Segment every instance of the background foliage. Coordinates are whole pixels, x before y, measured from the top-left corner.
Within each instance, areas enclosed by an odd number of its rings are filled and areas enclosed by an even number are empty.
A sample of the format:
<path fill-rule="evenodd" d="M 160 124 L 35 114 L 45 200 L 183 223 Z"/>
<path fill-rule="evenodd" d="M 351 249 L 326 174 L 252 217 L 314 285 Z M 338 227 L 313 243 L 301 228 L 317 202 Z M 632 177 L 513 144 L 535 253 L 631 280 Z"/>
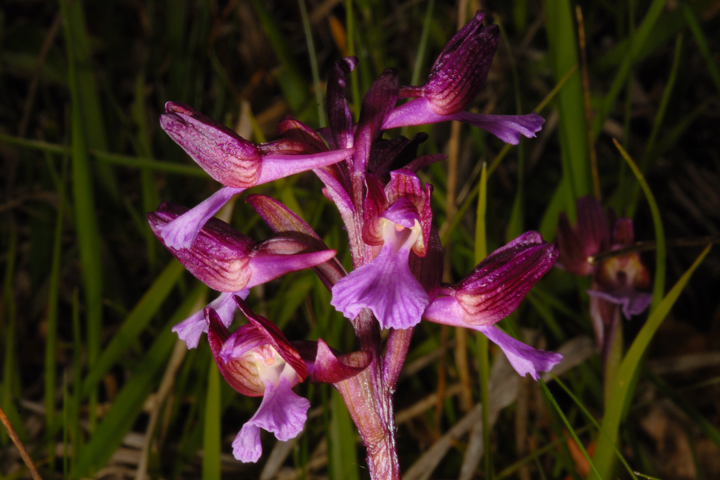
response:
<path fill-rule="evenodd" d="M 650 345 L 628 356 L 627 372 L 638 372 L 637 386 L 605 403 L 600 359 L 593 344 L 585 291 L 589 283 L 558 270 L 549 273 L 504 326 L 549 349 L 575 345 L 575 365 L 546 386 L 527 381 L 501 382 L 502 355 L 491 349 L 486 372 L 486 345 L 471 336 L 425 322 L 418 328 L 396 397 L 400 459 L 407 478 L 581 478 L 595 468 L 606 479 L 619 452 L 635 471 L 662 478 L 719 478 L 720 376 L 720 258 L 715 250 L 683 278 L 704 247 L 720 236 L 720 56 L 720 9 L 715 1 L 532 1 L 442 2 L 351 0 L 149 2 L 6 0 L 0 8 L 0 217 L 0 267 L 3 273 L 0 312 L 0 403 L 44 478 L 190 478 L 246 475 L 251 478 L 365 478 L 364 452 L 339 396 L 327 387 L 300 386 L 314 406 L 304 435 L 284 446 L 267 439 L 260 465 L 243 465 L 231 459 L 229 443 L 259 402 L 236 394 L 220 380 L 207 348 L 187 351 L 168 329 L 204 304 L 209 292 L 175 262 L 150 232 L 144 215 L 166 199 L 193 206 L 218 187 L 160 129 L 157 120 L 167 100 L 185 102 L 258 142 L 274 137 L 274 124 L 288 113 L 315 127 L 326 122 L 319 108 L 328 71 L 338 58 L 353 54 L 361 60 L 348 88 L 356 117 L 362 93 L 385 67 L 398 68 L 402 84 L 421 83 L 437 54 L 467 16 L 482 7 L 504 32 L 487 84 L 473 106 L 482 112 L 526 113 L 539 106 L 547 121 L 539 137 L 511 149 L 478 129 L 434 126 L 422 152 L 448 152 L 451 158 L 423 174 L 434 187 L 434 220 L 448 249 L 445 280 L 458 281 L 480 257 L 526 230 L 535 228 L 552 241 L 559 211 L 573 213 L 576 197 L 597 192 L 619 214 L 634 217 L 637 240 L 667 240 L 666 255 L 642 254 L 655 277 L 656 310 L 624 324 L 626 345 Z M 252 290 L 252 308 L 276 322 L 290 338 L 321 338 L 342 351 L 355 348 L 348 324 L 329 304 L 329 294 L 309 271 Z M 320 193 L 320 181 L 307 174 L 251 190 L 277 197 L 312 225 L 347 263 L 337 211 Z M 231 224 L 254 238 L 265 239 L 271 232 L 240 199 L 232 210 Z M 5 479 L 29 475 L 4 431 L 0 431 L 0 472 Z M 653 219 L 648 200 L 613 139 L 634 159 L 654 195 L 659 217 Z M 605 447 L 597 425 L 615 414 L 619 427 L 620 450 Z M 484 436 L 476 406 L 486 391 L 493 430 Z M 588 448 L 597 444 L 596 465 L 589 463 L 570 433 Z M 582 7 L 585 42 L 579 40 L 575 6 Z M 483 162 L 487 165 L 486 188 L 479 188 Z M 599 175 L 592 176 L 592 155 L 596 155 Z M 478 197 L 488 213 L 479 216 Z M 589 92 L 589 120 L 583 93 Z"/>

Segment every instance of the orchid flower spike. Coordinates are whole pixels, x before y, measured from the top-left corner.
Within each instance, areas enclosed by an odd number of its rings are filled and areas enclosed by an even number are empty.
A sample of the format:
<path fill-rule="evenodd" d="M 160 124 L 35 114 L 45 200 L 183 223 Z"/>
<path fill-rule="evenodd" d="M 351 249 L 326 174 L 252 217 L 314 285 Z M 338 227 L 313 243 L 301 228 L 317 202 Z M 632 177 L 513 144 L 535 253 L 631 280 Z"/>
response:
<path fill-rule="evenodd" d="M 620 318 L 620 312 L 628 319 L 643 312 L 652 303 L 652 295 L 638 290 L 647 289 L 650 283 L 649 272 L 643 264 L 638 252 L 613 256 L 596 263 L 593 258 L 600 253 L 611 251 L 631 245 L 634 241 L 634 232 L 632 220 L 627 218 L 616 219 L 612 212 L 606 215 L 600 202 L 592 196 L 586 196 L 577 200 L 577 223 L 572 228 L 566 215 L 562 213 L 559 218 L 557 236 L 559 248 L 559 264 L 568 271 L 577 275 L 592 275 L 591 289 L 587 292 L 590 296 L 590 312 L 597 341 L 604 349 L 608 348 Z"/>
<path fill-rule="evenodd" d="M 223 292 L 210 306 L 218 311 L 225 327 L 231 323 L 234 311 L 232 296 L 236 294 L 245 298 L 250 288 L 267 282 L 290 272 L 312 267 L 328 261 L 334 257 L 335 250 L 314 251 L 313 246 L 297 238 L 276 237 L 262 242 L 255 242 L 219 219 L 211 218 L 198 233 L 196 240 L 190 249 L 178 249 L 166 244 L 171 253 L 196 277 L 211 288 Z M 196 348 L 202 333 L 208 330 L 201 311 L 172 328 L 187 344 L 189 348 Z M 152 230 L 159 239 L 164 242 L 161 228 L 183 215 L 188 209 L 173 203 L 163 203 L 156 212 L 150 213 L 148 217 Z"/>
<path fill-rule="evenodd" d="M 513 367 L 522 377 L 529 373 L 537 381 L 540 372 L 548 371 L 563 358 L 560 354 L 535 349 L 511 337 L 494 325 L 514 311 L 530 289 L 555 263 L 557 256 L 556 245 L 545 243 L 538 232 L 527 232 L 491 254 L 484 260 L 463 280 L 455 286 L 442 289 L 440 293 L 429 305 L 422 316 L 425 320 L 447 325 L 474 329 L 484 334 L 504 351 Z"/>
<path fill-rule="evenodd" d="M 278 440 L 286 441 L 298 435 L 304 427 L 310 402 L 293 392 L 292 388 L 309 377 L 314 382 L 336 383 L 358 374 L 369 365 L 372 356 L 367 352 L 356 352 L 338 357 L 321 339 L 317 342 L 299 342 L 298 349 L 288 341 L 277 327 L 264 317 L 254 314 L 242 299 L 235 297 L 238 306 L 250 322 L 231 335 L 214 309 L 206 308 L 204 312 L 208 328 L 208 340 L 217 365 L 228 384 L 241 394 L 252 397 L 263 396 L 262 403 L 253 417 L 244 424 L 233 442 L 233 455 L 239 460 L 245 462 L 256 462 L 261 455 L 260 429 L 273 433 Z"/>
<path fill-rule="evenodd" d="M 381 246 L 379 254 L 370 262 L 354 270 L 333 286 L 331 304 L 347 318 L 351 319 L 358 315 L 363 308 L 370 308 L 383 328 L 408 329 L 420 322 L 424 311 L 430 300 L 428 294 L 412 273 L 409 264 L 410 251 L 423 258 L 426 254 L 432 219 L 430 204 L 431 186 L 426 184 L 424 188 L 416 175 L 408 170 L 403 169 L 390 172 L 391 180 L 385 189 L 372 176 L 368 176 L 368 192 L 365 204 L 365 216 L 363 239 L 367 244 Z"/>
<path fill-rule="evenodd" d="M 354 152 L 352 148 L 320 152 L 314 144 L 291 138 L 281 138 L 272 142 L 256 145 L 240 137 L 233 131 L 188 106 L 174 102 L 168 102 L 160 119 L 161 126 L 172 139 L 185 150 L 188 155 L 214 179 L 224 186 L 220 190 L 191 210 L 173 221 L 163 225 L 158 230 L 164 243 L 169 247 L 177 249 L 189 249 L 203 225 L 233 196 L 253 186 L 262 184 L 298 173 L 333 164 L 345 159 Z"/>
<path fill-rule="evenodd" d="M 465 110 L 474 99 L 484 84 L 498 44 L 499 30 L 495 25 L 483 26 L 484 12 L 478 11 L 473 19 L 464 27 L 454 35 L 435 61 L 425 86 L 405 86 L 400 89 L 399 98 L 416 98 L 394 109 L 383 122 L 383 129 L 387 129 L 415 125 L 421 125 L 454 120 L 466 122 L 488 131 L 507 143 L 518 144 L 520 136 L 533 137 L 541 128 L 545 120 L 536 113 L 524 115 L 489 115 L 470 113 Z"/>

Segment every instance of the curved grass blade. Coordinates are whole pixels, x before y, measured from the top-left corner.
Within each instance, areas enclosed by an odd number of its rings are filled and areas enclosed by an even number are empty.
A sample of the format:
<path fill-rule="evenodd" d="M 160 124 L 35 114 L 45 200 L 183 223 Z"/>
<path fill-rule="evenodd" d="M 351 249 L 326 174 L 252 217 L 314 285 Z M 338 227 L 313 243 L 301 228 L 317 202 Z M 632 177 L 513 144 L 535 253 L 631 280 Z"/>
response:
<path fill-rule="evenodd" d="M 588 479 L 595 480 L 612 478 L 612 473 L 614 469 L 614 450 L 618 437 L 618 432 L 623 414 L 624 406 L 634 392 L 634 384 L 633 380 L 642 358 L 653 336 L 683 290 L 694 272 L 710 251 L 712 245 L 708 245 L 653 311 L 631 346 L 621 364 L 616 379 L 616 383 L 611 395 L 614 401 L 606 407 L 605 415 L 602 424 L 602 429 L 607 435 L 599 436 L 594 458 L 601 471 L 597 476 L 592 472 Z"/>
<path fill-rule="evenodd" d="M 157 386 L 177 338 L 171 330 L 172 326 L 191 314 L 193 308 L 207 292 L 207 287 L 199 283 L 185 298 L 154 342 L 145 357 L 138 363 L 138 367 L 113 402 L 112 406 L 96 429 L 90 441 L 79 454 L 78 461 L 78 470 L 79 476 L 87 477 L 107 463 L 120 445 L 124 437 L 128 433 L 137 417 L 142 411 L 143 404 Z"/>
<path fill-rule="evenodd" d="M 157 311 L 181 276 L 185 268 L 177 260 L 173 260 L 162 272 L 129 314 L 111 341 L 103 351 L 101 356 L 94 362 L 83 382 L 82 388 L 83 396 L 89 393 L 100 381 L 112 366 L 116 364 L 127 347 L 136 340 L 138 336 L 145 328 Z"/>

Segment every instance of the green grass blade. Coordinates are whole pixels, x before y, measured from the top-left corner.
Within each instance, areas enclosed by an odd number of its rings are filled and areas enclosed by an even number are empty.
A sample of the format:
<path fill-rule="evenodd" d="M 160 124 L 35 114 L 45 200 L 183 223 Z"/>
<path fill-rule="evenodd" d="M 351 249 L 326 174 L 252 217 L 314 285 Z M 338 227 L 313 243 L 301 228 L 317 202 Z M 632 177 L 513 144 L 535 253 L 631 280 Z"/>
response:
<path fill-rule="evenodd" d="M 647 199 L 651 212 L 655 231 L 656 245 L 656 268 L 653 289 L 653 299 L 651 307 L 651 312 L 656 309 L 659 304 L 664 293 L 665 276 L 666 266 L 666 253 L 665 236 L 659 209 L 652 193 L 642 173 L 632 159 L 617 141 L 613 140 L 621 154 L 628 164 L 635 175 Z"/>
<path fill-rule="evenodd" d="M 303 27 L 305 33 L 308 49 L 312 75 L 318 111 L 319 128 L 327 126 L 327 119 L 325 109 L 323 92 L 316 53 L 310 24 L 307 11 L 306 5 L 304 0 L 298 0 L 302 19 Z"/>
<path fill-rule="evenodd" d="M 572 425 L 568 420 L 563 411 L 556 401 L 554 397 L 543 380 L 539 378 L 538 383 L 546 397 L 553 406 L 558 414 L 578 447 L 590 465 L 591 471 L 595 473 L 599 476 L 600 474 L 595 464 L 578 437 L 576 432 Z"/>
<path fill-rule="evenodd" d="M 342 397 L 337 390 L 331 389 L 331 396 L 332 410 L 331 415 L 329 437 L 329 450 L 330 478 L 336 479 L 353 480 L 358 480 L 360 477 L 358 469 L 358 462 L 356 444 L 357 431 L 353 424 Z"/>
<path fill-rule="evenodd" d="M 625 404 L 634 392 L 633 381 L 641 360 L 653 336 L 683 290 L 694 272 L 712 248 L 709 244 L 694 262 L 652 312 L 647 321 L 632 344 L 621 364 L 616 379 L 616 384 L 611 395 L 614 400 L 611 404 L 607 405 L 601 428 L 608 435 L 603 435 L 598 438 L 594 458 L 601 472 L 597 475 L 591 474 L 588 479 L 595 480 L 612 478 L 612 473 L 614 469 L 614 451 Z"/>
<path fill-rule="evenodd" d="M 60 0 L 65 26 L 65 35 L 68 52 L 69 85 L 73 104 L 73 108 L 78 108 L 73 113 L 73 125 L 77 119 L 82 122 L 88 149 L 108 150 L 105 125 L 98 88 L 95 78 L 95 69 L 91 61 L 90 39 L 86 30 L 86 22 L 83 7 L 83 2 L 79 1 L 66 2 L 66 0 Z M 115 201 L 120 199 L 119 190 L 114 172 L 107 166 L 97 163 L 94 167 L 103 186 L 104 192 Z"/>
<path fill-rule="evenodd" d="M 74 211 L 82 274 L 86 314 L 86 324 L 87 360 L 89 365 L 93 365 L 99 356 L 102 324 L 102 282 L 100 238 L 95 211 L 95 199 L 92 180 L 92 174 L 88 158 L 87 140 L 95 130 L 88 130 L 88 123 L 101 120 L 94 118 L 97 112 L 89 112 L 83 108 L 93 108 L 82 102 L 93 102 L 91 92 L 84 92 L 84 89 L 93 89 L 92 76 L 88 77 L 88 72 L 80 72 L 82 61 L 89 62 L 89 53 L 84 36 L 84 25 L 80 2 L 73 2 L 68 6 L 64 0 L 60 0 L 61 9 L 65 23 L 65 29 L 68 63 L 68 82 L 70 91 L 72 132 L 71 137 L 72 176 Z M 96 394 L 90 391 L 90 429 L 94 428 L 96 405 Z"/>
<path fill-rule="evenodd" d="M 89 476 L 107 463 L 133 425 L 138 416 L 142 411 L 143 405 L 147 398 L 156 388 L 177 340 L 176 334 L 171 331 L 172 326 L 191 314 L 193 308 L 207 292 L 207 286 L 199 284 L 182 299 L 184 300 L 171 317 L 148 351 L 147 355 L 139 362 L 137 367 L 114 401 L 93 435 L 90 442 L 86 445 L 78 459 L 78 470 L 82 476 Z"/>
<path fill-rule="evenodd" d="M 487 241 L 486 222 L 487 200 L 487 180 L 488 174 L 486 164 L 483 163 L 480 180 L 478 188 L 479 193 L 478 198 L 478 204 L 476 214 L 476 225 L 474 251 L 474 260 L 476 265 L 487 256 Z"/>
<path fill-rule="evenodd" d="M 213 480 L 221 478 L 220 472 L 221 436 L 221 405 L 220 374 L 217 366 L 214 362 L 210 362 L 208 377 L 204 418 L 203 427 L 203 455 L 202 476 L 203 480 Z"/>
<path fill-rule="evenodd" d="M 152 158 L 138 157 L 112 153 L 103 151 L 94 150 L 88 152 L 96 161 L 124 167 L 146 169 L 150 171 L 154 171 L 177 174 L 195 177 L 206 178 L 209 176 L 202 169 L 194 165 L 186 165 L 175 163 L 160 161 Z M 65 146 L 42 141 L 24 139 L 1 133 L 0 134 L 0 141 L 6 142 L 10 144 L 21 146 L 55 154 L 69 154 L 73 152 L 72 147 Z"/>
<path fill-rule="evenodd" d="M 569 179 L 573 205 L 577 197 L 590 194 L 592 183 L 586 117 L 584 109 L 584 100 L 580 73 L 575 71 L 558 94 L 558 106 L 560 113 L 559 131 L 563 172 Z M 566 72 L 578 63 L 577 44 L 570 0 L 547 0 L 545 4 L 546 26 L 550 55 L 555 78 L 559 81 Z"/>
<path fill-rule="evenodd" d="M 252 0 L 253 6 L 258 16 L 274 52 L 280 62 L 282 68 L 277 77 L 280 86 L 284 93 L 284 97 L 289 103 L 294 112 L 299 112 L 307 101 L 308 87 L 294 59 L 292 52 L 283 36 L 277 23 L 274 18 L 270 15 L 264 3 L 258 0 Z"/>
<path fill-rule="evenodd" d="M 586 408 L 578 397 L 573 394 L 572 390 L 554 374 L 550 372 L 553 378 L 570 397 L 580 409 L 585 416 L 600 432 L 602 434 L 604 434 L 600 425 Z M 619 450 L 613 445 L 615 453 L 632 478 L 638 480 L 627 461 Z"/>
<path fill-rule="evenodd" d="M 13 403 L 13 391 L 18 384 L 19 380 L 17 376 L 19 372 L 17 361 L 16 312 L 15 295 L 14 290 L 15 266 L 18 251 L 17 238 L 17 229 L 11 219 L 10 226 L 10 238 L 3 284 L 2 299 L 0 306 L 0 331 L 4 337 L 3 379 L 0 392 L 0 402 L 11 424 L 22 441 L 27 441 L 27 436 L 23 422 Z M 0 435 L 0 440 L 4 444 L 8 439 L 6 431 L 2 428 Z"/>
<path fill-rule="evenodd" d="M 625 85 L 633 64 L 636 60 L 644 47 L 656 23 L 666 4 L 665 0 L 653 0 L 643 20 L 637 29 L 632 35 L 632 40 L 627 50 L 611 86 L 603 101 L 599 110 L 593 121 L 592 129 L 594 138 L 598 138 L 603 122 L 614 106 L 621 90 Z"/>
<path fill-rule="evenodd" d="M 101 356 L 92 365 L 83 383 L 83 393 L 87 394 L 97 385 L 110 368 L 118 362 L 126 348 L 137 339 L 138 335 L 143 331 L 151 319 L 156 313 L 184 271 L 184 267 L 174 259 L 162 272 L 129 314 L 111 341 L 103 351 Z"/>
<path fill-rule="evenodd" d="M 135 148 L 138 154 L 146 158 L 152 158 L 152 153 L 149 130 L 147 122 L 145 98 L 145 80 L 142 73 L 137 76 L 135 84 L 135 99 L 132 108 L 132 115 L 134 124 L 136 125 L 137 131 L 135 142 Z M 155 210 L 159 203 L 159 196 L 153 172 L 148 168 L 144 167 L 140 169 L 140 174 L 142 197 L 142 211 L 147 212 Z M 148 261 L 151 267 L 154 267 L 158 242 L 151 230 L 146 224 L 142 232 L 145 236 L 146 246 L 148 254 Z"/>
<path fill-rule="evenodd" d="M 720 93 L 720 71 L 711 51 L 701 26 L 695 13 L 692 7 L 685 2 L 681 2 L 681 8 L 687 24 L 694 36 L 697 44 L 702 55 L 706 62 L 709 73 L 719 93 Z"/>
<path fill-rule="evenodd" d="M 58 195 L 59 199 L 53 244 L 52 258 L 48 286 L 48 302 L 46 318 L 47 326 L 47 331 L 45 355 L 45 369 L 44 374 L 45 386 L 44 390 L 46 415 L 46 422 L 48 430 L 54 430 L 55 417 L 56 359 L 57 325 L 58 315 L 58 306 L 62 244 L 63 222 L 65 210 L 65 187 L 67 179 L 68 161 L 65 157 L 63 164 L 61 177 L 58 187 Z M 50 450 L 51 463 L 55 451 Z M 51 438 L 50 445 L 54 444 Z"/>

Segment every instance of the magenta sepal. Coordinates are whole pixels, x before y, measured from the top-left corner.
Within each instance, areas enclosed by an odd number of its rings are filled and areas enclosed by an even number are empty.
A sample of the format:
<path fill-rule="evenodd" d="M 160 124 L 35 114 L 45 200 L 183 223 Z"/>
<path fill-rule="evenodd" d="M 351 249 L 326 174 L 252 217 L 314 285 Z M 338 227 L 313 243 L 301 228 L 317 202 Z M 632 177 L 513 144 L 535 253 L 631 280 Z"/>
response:
<path fill-rule="evenodd" d="M 382 128 L 387 129 L 409 126 L 423 125 L 455 120 L 467 123 L 483 129 L 493 134 L 505 142 L 514 145 L 518 144 L 521 136 L 530 138 L 535 137 L 537 132 L 541 130 L 544 120 L 536 113 L 521 115 L 489 115 L 466 112 L 461 112 L 445 115 L 438 114 L 432 108 L 427 98 L 421 97 L 410 101 L 392 110 L 385 118 Z"/>
<path fill-rule="evenodd" d="M 332 384 L 343 381 L 356 375 L 365 369 L 371 363 L 372 355 L 365 351 L 358 351 L 347 354 L 340 355 L 328 346 L 321 338 L 317 342 L 307 341 L 292 341 L 292 346 L 296 348 L 305 362 L 311 383 L 328 383 Z"/>
<path fill-rule="evenodd" d="M 602 299 L 616 305 L 621 306 L 624 317 L 629 320 L 633 316 L 638 315 L 644 311 L 652 302 L 652 294 L 639 292 L 630 286 L 609 286 L 602 290 L 586 290 L 589 295 Z"/>
<path fill-rule="evenodd" d="M 497 327 L 493 325 L 476 328 L 490 340 L 501 348 L 507 357 L 514 369 L 523 377 L 530 374 L 533 379 L 539 380 L 539 372 L 548 372 L 558 363 L 563 359 L 562 354 L 540 350 L 531 347 L 526 344 L 515 339 Z"/>
<path fill-rule="evenodd" d="M 423 314 L 423 319 L 436 323 L 458 327 L 469 328 L 481 332 L 502 349 L 517 372 L 522 376 L 529 373 L 534 379 L 538 379 L 539 372 L 548 371 L 563 358 L 561 354 L 535 349 L 511 337 L 492 324 L 479 325 L 465 322 L 464 310 L 454 297 L 440 295 L 431 302 Z"/>

